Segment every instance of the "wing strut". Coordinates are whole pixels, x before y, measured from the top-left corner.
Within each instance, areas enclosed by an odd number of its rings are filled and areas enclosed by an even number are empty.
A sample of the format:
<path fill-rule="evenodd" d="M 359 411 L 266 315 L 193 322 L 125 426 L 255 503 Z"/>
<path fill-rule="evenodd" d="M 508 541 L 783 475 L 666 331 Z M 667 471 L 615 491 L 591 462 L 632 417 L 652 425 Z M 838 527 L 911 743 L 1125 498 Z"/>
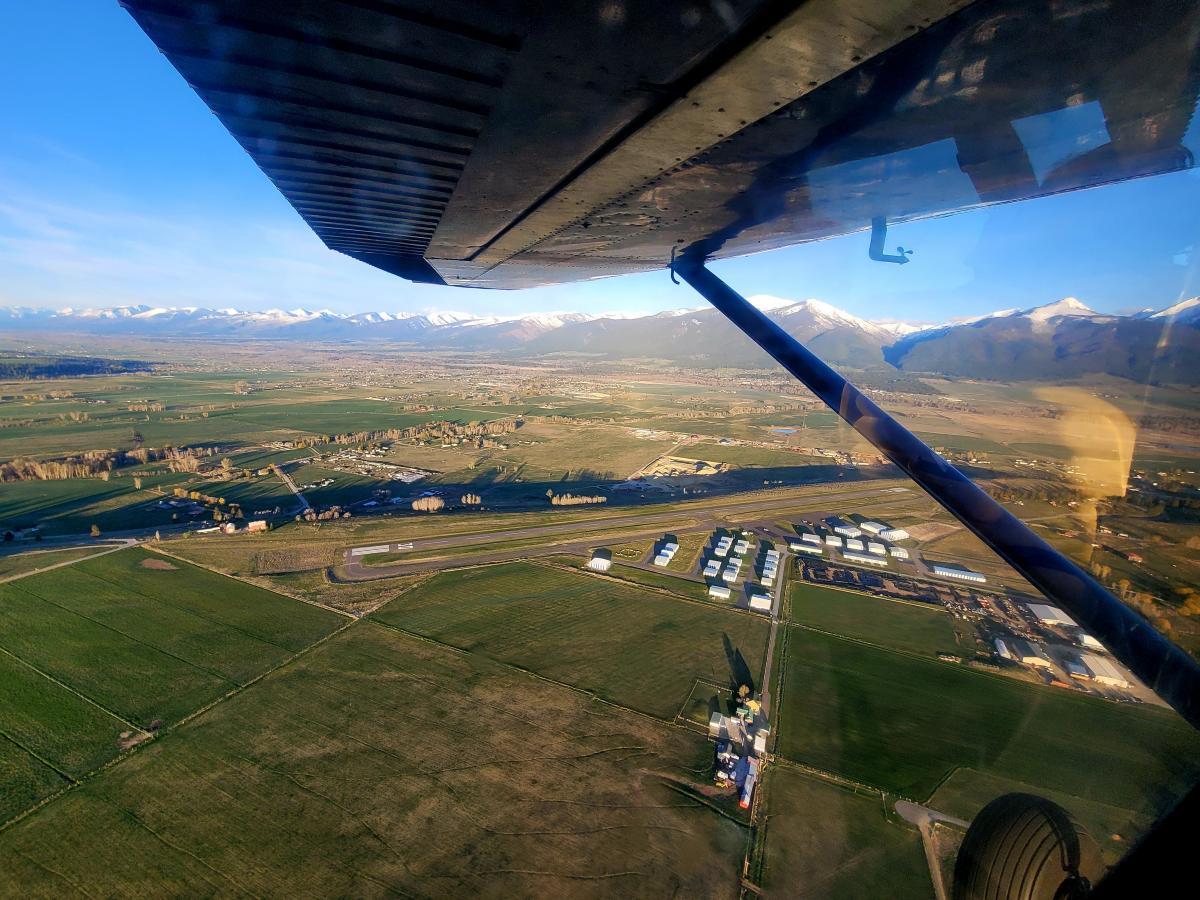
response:
<path fill-rule="evenodd" d="M 964 475 L 705 267 L 704 262 L 684 254 L 674 261 L 673 270 L 899 468 L 1039 590 L 1067 612 L 1194 727 L 1200 728 L 1200 665 L 1162 636 L 1148 621 L 1114 597 L 1093 578 L 1042 539 Z"/>

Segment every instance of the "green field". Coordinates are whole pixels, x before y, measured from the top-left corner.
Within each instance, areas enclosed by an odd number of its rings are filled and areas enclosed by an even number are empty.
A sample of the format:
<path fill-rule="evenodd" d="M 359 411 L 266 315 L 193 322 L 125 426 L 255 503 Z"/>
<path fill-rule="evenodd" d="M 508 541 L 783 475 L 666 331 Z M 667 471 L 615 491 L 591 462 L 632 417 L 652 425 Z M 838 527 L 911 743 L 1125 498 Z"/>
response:
<path fill-rule="evenodd" d="M 733 897 L 746 830 L 695 799 L 684 786 L 709 755 L 707 741 L 474 656 L 456 653 L 375 625 L 367 619 L 1 833 L 0 872 L 27 897 L 160 895 L 594 897 L 600 894 L 623 896 Z"/>
<path fill-rule="evenodd" d="M 940 652 L 960 655 L 966 651 L 957 645 L 951 615 L 939 607 L 900 602 L 797 581 L 792 584 L 790 591 L 792 621 L 812 628 L 886 647 L 924 655 L 935 655 Z"/>
<path fill-rule="evenodd" d="M 0 744 L 12 745 L 66 777 L 77 778 L 119 753 L 121 740 L 167 726 L 286 659 L 336 628 L 344 619 L 336 614 L 182 563 L 133 548 L 0 585 Z M 6 818 L 46 791 L 41 769 L 27 760 L 6 762 L 0 770 L 0 795 L 17 799 L 0 804 L 0 818 Z"/>
<path fill-rule="evenodd" d="M 758 881 L 769 896 L 826 898 L 833 900 L 860 898 L 929 899 L 933 889 L 918 831 L 889 821 L 884 817 L 884 801 L 878 797 L 861 796 L 780 765 L 767 768 L 763 785 L 765 807 L 756 862 Z"/>
<path fill-rule="evenodd" d="M 475 653 L 483 654 L 595 693 L 614 702 L 664 718 L 673 718 L 686 698 L 696 677 L 729 684 L 732 655 L 740 653 L 753 679 L 760 675 L 769 626 L 761 618 L 663 596 L 659 593 L 527 563 L 514 563 L 440 574 L 394 600 L 374 615 L 381 621 Z"/>
<path fill-rule="evenodd" d="M 965 766 L 1088 799 L 1100 799 L 1136 812 L 1179 796 L 1200 774 L 1200 737 L 1174 714 L 1155 708 L 1122 705 L 893 652 L 793 627 L 789 634 L 778 750 L 789 758 L 922 801 L 953 768 Z"/>
<path fill-rule="evenodd" d="M 5 579 L 34 572 L 64 562 L 68 562 L 96 554 L 104 551 L 104 545 L 100 545 L 41 551 L 32 549 L 37 544 L 22 547 L 23 552 L 0 556 L 0 579 Z"/>

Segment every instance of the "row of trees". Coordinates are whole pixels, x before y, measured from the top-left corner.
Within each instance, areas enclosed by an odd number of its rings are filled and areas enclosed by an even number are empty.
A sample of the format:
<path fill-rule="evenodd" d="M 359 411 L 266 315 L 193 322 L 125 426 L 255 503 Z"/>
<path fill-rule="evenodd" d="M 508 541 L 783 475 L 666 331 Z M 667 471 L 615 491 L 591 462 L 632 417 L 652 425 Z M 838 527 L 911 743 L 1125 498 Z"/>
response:
<path fill-rule="evenodd" d="M 523 425 L 522 419 L 507 419 L 482 423 L 473 421 L 466 423 L 447 421 L 432 422 L 408 427 L 320 436 L 319 442 L 346 445 L 368 445 L 401 440 L 413 440 L 423 442 L 440 442 L 462 438 L 483 438 L 514 432 Z"/>
<path fill-rule="evenodd" d="M 602 495 L 575 495 L 568 493 L 563 494 L 551 494 L 550 499 L 551 504 L 557 506 L 565 506 L 595 504 L 601 504 L 606 503 L 608 498 Z"/>
<path fill-rule="evenodd" d="M 214 448 L 152 448 L 140 447 L 132 450 L 95 450 L 57 459 L 42 460 L 31 457 L 18 457 L 6 463 L 0 463 L 0 482 L 9 482 L 33 480 L 57 480 L 87 477 L 104 476 L 116 469 L 136 463 L 144 464 L 166 460 L 173 471 L 193 472 L 199 470 L 202 460 L 213 455 Z"/>

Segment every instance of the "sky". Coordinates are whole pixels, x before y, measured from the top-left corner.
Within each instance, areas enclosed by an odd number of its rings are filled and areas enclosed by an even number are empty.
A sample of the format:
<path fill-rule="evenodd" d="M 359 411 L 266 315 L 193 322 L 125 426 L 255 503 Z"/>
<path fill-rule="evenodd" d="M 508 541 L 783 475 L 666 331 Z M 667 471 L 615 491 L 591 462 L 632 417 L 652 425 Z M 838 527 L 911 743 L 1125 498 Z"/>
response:
<path fill-rule="evenodd" d="M 411 284 L 326 249 L 114 0 L 41 0 L 0 5 L 0 306 L 76 307 L 138 304 L 253 309 L 306 307 L 340 312 L 449 310 L 502 315 L 545 311 L 646 312 L 701 305 L 700 298 L 660 273 L 511 292 L 480 291 Z M 938 322 L 1075 296 L 1099 311 L 1163 308 L 1200 291 L 1200 174 L 1196 170 L 891 227 L 887 245 L 914 248 L 911 265 L 899 266 L 869 262 L 867 233 L 717 263 L 712 268 L 746 295 L 765 294 L 794 299 L 817 298 L 870 319 Z"/>

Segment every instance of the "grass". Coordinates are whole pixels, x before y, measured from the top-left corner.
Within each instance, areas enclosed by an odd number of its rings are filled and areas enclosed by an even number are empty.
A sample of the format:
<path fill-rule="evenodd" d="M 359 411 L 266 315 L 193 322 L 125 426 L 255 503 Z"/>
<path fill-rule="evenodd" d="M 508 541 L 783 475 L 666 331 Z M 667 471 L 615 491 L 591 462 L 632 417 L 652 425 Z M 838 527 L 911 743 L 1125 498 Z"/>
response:
<path fill-rule="evenodd" d="M 919 800 L 925 799 L 954 767 L 965 766 L 1088 799 L 1099 799 L 1135 811 L 1156 807 L 1165 798 L 1177 797 L 1197 778 L 1200 737 L 1172 713 L 1155 708 L 1122 705 L 880 649 L 793 627 L 789 635 L 778 750 L 789 758 Z"/>
<path fill-rule="evenodd" d="M 155 722 L 173 722 L 234 686 L 232 682 L 218 674 L 185 661 L 45 599 L 54 594 L 44 584 L 32 585 L 55 572 L 0 586 L 0 647 L 145 729 Z"/>
<path fill-rule="evenodd" d="M 870 897 L 927 899 L 932 893 L 932 884 L 918 831 L 889 821 L 885 817 L 881 798 L 858 795 L 837 786 L 808 777 L 788 767 L 779 765 L 769 767 L 764 776 L 765 823 L 760 830 L 759 882 L 769 895 L 829 898 L 835 900 Z"/>
<path fill-rule="evenodd" d="M 76 779 L 115 756 L 136 727 L 147 732 L 174 723 L 325 636 L 345 620 L 334 613 L 138 549 L 125 550 L 0 585 L 0 745 L 18 747 L 29 759 L 10 749 L 0 749 L 0 822 L 60 785 L 45 775 L 43 767 Z M 173 568 L 146 569 L 145 562 Z"/>
<path fill-rule="evenodd" d="M 10 555 L 0 556 L 0 578 L 4 578 L 31 573 L 50 566 L 90 556 L 103 551 L 103 546 L 89 546 L 56 550 L 37 551 L 31 548 L 23 552 Z"/>
<path fill-rule="evenodd" d="M 473 656 L 451 652 L 366 621 L 345 631 L 288 666 L 0 834 L 0 871 L 27 896 L 46 897 L 86 889 L 90 895 L 427 896 L 733 896 L 746 831 L 671 785 L 686 784 L 708 756 L 708 742 Z"/>
<path fill-rule="evenodd" d="M 899 602 L 797 581 L 790 588 L 792 622 L 885 647 L 925 655 L 935 655 L 940 652 L 959 655 L 964 652 L 955 639 L 955 632 L 950 614 L 938 607 Z"/>
<path fill-rule="evenodd" d="M 440 574 L 399 597 L 374 615 L 381 621 L 474 653 L 483 654 L 589 691 L 614 702 L 667 719 L 673 718 L 697 678 L 729 682 L 732 668 L 747 669 L 755 680 L 761 671 L 768 629 L 761 619 L 583 575 L 524 563 L 514 563 Z"/>

